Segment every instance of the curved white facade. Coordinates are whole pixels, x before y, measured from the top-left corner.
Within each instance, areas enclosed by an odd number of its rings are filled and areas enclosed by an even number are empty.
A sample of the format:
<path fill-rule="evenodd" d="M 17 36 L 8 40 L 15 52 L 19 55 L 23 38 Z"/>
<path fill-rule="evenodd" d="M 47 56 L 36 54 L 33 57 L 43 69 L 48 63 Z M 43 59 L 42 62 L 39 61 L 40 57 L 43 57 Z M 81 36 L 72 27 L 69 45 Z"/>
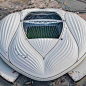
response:
<path fill-rule="evenodd" d="M 1 58 L 11 67 L 20 73 L 21 73 L 26 76 L 36 80 L 42 81 L 46 81 L 55 79 L 68 72 L 77 66 L 85 57 L 86 49 L 85 50 L 86 43 L 85 38 L 86 40 L 86 21 L 85 21 L 74 13 L 66 12 L 62 10 L 57 9 L 53 9 L 49 8 L 51 9 L 27 9 L 20 12 L 11 14 L 6 17 L 0 21 L 0 53 L 2 56 Z M 48 38 L 32 39 L 28 39 L 24 31 L 23 24 L 23 20 L 26 16 L 28 13 L 33 12 L 37 12 L 35 11 L 40 11 L 55 12 L 61 16 L 63 24 L 63 28 L 60 37 L 57 39 Z"/>

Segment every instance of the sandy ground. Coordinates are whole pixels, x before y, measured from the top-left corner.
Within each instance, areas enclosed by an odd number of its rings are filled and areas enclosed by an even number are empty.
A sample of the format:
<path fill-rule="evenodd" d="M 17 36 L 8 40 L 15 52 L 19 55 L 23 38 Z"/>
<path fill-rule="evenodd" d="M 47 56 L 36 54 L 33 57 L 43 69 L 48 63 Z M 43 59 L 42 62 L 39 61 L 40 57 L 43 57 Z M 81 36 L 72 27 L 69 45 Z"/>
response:
<path fill-rule="evenodd" d="M 45 7 L 50 8 L 50 7 L 55 8 L 59 8 L 60 6 L 60 4 L 57 4 L 59 3 L 55 0 L 28 0 L 28 3 L 27 0 L 8 0 L 4 2 L 1 2 L 0 4 L 0 8 L 9 8 L 7 9 L 11 8 L 16 9 L 19 7 L 22 9 L 26 7 L 26 8 L 30 7 L 33 8 L 31 7 L 36 8 L 47 8 Z"/>
<path fill-rule="evenodd" d="M 86 14 L 77 14 L 81 17 L 86 21 Z"/>

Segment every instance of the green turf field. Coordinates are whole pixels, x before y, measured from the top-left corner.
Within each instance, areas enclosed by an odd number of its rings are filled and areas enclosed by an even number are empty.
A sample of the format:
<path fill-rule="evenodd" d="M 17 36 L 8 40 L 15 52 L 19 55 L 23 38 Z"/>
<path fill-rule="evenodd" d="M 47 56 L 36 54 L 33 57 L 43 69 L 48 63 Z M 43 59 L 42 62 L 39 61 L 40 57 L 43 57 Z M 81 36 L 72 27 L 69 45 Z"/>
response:
<path fill-rule="evenodd" d="M 27 35 L 28 39 L 37 38 L 58 38 L 59 36 L 58 31 L 56 26 L 32 26 L 28 27 L 27 31 Z"/>

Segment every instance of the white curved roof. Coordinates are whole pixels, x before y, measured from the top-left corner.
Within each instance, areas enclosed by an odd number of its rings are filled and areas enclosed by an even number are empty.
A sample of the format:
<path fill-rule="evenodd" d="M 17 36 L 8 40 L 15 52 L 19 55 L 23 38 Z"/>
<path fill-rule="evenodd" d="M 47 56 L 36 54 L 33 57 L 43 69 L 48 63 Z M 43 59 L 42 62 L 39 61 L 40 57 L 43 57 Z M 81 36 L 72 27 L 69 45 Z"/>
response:
<path fill-rule="evenodd" d="M 85 47 L 86 45 L 86 40 L 85 42 L 86 36 L 86 23 L 83 19 L 76 15 L 77 14 L 67 12 L 57 9 L 27 9 L 18 13 L 14 13 L 9 15 L 0 21 L 0 53 L 3 57 L 2 59 L 10 66 L 17 71 L 21 73 L 26 76 L 36 80 L 44 81 L 51 80 L 57 78 L 73 69 L 76 66 L 86 57 L 81 58 L 83 57 L 86 51 Z M 35 12 L 36 11 L 45 11 L 54 12 L 58 13 L 61 17 L 63 22 L 63 27 L 62 32 L 59 38 L 60 39 L 50 39 L 46 38 L 36 39 L 27 39 L 23 27 L 23 20 L 27 14 L 31 12 Z"/>
<path fill-rule="evenodd" d="M 75 14 L 71 13 L 67 13 L 65 16 L 66 22 L 68 26 L 70 31 L 74 37 L 75 40 L 79 49 L 79 58 L 77 59 L 79 59 L 85 54 L 86 50 L 85 46 L 86 48 L 86 40 L 85 42 L 86 38 L 86 21 L 82 19 L 82 18 Z"/>
<path fill-rule="evenodd" d="M 16 31 L 20 22 L 20 17 L 19 13 L 14 13 L 12 14 L 11 14 L 7 16 L 3 19 L 0 21 L 0 49 L 1 55 L 2 53 L 4 57 L 5 55 L 5 57 L 8 61 L 8 48 L 12 39 L 12 38 Z"/>

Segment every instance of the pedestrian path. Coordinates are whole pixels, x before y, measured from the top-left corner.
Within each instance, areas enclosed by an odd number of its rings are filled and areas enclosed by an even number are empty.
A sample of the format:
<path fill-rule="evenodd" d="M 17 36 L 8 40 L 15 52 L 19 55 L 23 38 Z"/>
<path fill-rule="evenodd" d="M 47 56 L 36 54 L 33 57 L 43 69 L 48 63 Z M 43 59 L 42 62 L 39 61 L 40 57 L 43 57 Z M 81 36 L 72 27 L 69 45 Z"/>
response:
<path fill-rule="evenodd" d="M 84 0 L 56 0 L 61 3 L 62 7 L 63 8 L 67 10 L 74 11 L 82 11 L 86 10 L 86 1 Z"/>

